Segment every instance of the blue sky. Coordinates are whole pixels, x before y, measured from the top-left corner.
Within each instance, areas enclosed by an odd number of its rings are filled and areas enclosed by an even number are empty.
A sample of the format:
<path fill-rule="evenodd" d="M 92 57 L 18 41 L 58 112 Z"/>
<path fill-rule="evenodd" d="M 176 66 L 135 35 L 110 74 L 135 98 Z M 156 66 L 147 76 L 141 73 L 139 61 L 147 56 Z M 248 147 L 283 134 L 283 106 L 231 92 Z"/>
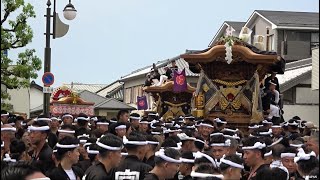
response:
<path fill-rule="evenodd" d="M 62 10 L 69 0 L 57 0 L 57 10 L 62 21 L 70 25 L 69 30 L 66 36 L 51 41 L 52 55 L 51 71 L 55 76 L 54 88 L 65 83 L 77 82 L 95 84 L 108 84 L 137 69 L 158 61 L 174 57 L 185 52 L 186 49 L 205 49 L 219 28 L 225 20 L 236 21 L 247 21 L 254 10 L 274 10 L 319 12 L 319 0 L 271 0 L 267 1 L 247 0 L 232 0 L 226 1 L 204 0 L 84 0 L 71 0 L 78 12 L 77 17 L 72 21 L 68 21 L 63 18 Z M 45 24 L 46 0 L 24 0 L 34 5 L 37 17 L 29 21 L 34 33 L 34 40 L 26 47 L 36 49 L 38 55 L 43 61 L 45 42 Z M 44 70 L 40 70 L 36 82 L 42 86 L 41 78 Z M 18 51 L 11 51 L 8 56 L 14 57 Z"/>

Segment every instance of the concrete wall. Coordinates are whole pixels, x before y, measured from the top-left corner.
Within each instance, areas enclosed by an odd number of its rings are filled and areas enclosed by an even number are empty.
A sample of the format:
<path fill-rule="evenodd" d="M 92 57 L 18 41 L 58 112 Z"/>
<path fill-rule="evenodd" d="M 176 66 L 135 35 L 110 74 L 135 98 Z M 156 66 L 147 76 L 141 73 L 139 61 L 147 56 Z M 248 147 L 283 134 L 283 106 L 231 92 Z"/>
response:
<path fill-rule="evenodd" d="M 38 89 L 34 88 L 31 88 L 30 91 L 30 109 L 36 108 L 37 107 L 43 104 L 43 92 Z"/>
<path fill-rule="evenodd" d="M 312 91 L 311 88 L 303 87 L 297 87 L 296 90 L 296 104 L 319 104 L 319 90 L 316 90 Z"/>
<path fill-rule="evenodd" d="M 294 116 L 298 116 L 302 119 L 304 120 L 311 121 L 316 125 L 319 127 L 319 105 L 284 105 L 283 109 L 284 111 L 284 115 L 283 113 L 284 118 L 286 121 L 290 119 Z"/>
<path fill-rule="evenodd" d="M 104 116 L 108 119 L 110 119 L 117 116 L 118 110 L 106 110 L 98 109 L 100 110 L 95 110 L 95 115 L 100 116 Z"/>
<path fill-rule="evenodd" d="M 29 118 L 30 113 L 30 109 L 29 88 L 22 88 L 20 89 L 16 89 L 12 90 L 8 89 L 7 91 L 11 97 L 12 98 L 8 101 L 7 102 L 13 105 L 13 111 L 16 112 L 22 113 L 26 113 Z"/>

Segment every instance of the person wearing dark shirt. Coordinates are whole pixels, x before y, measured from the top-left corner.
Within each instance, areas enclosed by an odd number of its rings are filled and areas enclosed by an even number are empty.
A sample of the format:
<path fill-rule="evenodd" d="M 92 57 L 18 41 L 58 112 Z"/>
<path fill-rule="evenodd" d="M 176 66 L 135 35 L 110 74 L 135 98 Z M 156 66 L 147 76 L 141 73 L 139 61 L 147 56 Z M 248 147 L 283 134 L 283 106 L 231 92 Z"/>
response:
<path fill-rule="evenodd" d="M 115 169 L 119 164 L 121 160 L 121 150 L 123 149 L 123 145 L 122 140 L 118 137 L 112 134 L 108 133 L 100 138 L 96 143 L 96 146 L 97 144 L 99 150 L 100 158 L 98 162 L 94 164 L 86 171 L 83 179 L 86 180 L 115 180 Z"/>
<path fill-rule="evenodd" d="M 32 125 L 27 128 L 30 132 L 30 139 L 31 143 L 34 147 L 34 149 L 31 156 L 32 160 L 36 162 L 37 167 L 41 169 L 44 174 L 50 169 L 55 166 L 53 161 L 51 157 L 52 157 L 52 153 L 53 151 L 52 149 L 46 142 L 50 128 L 46 122 L 44 121 L 34 121 Z"/>
<path fill-rule="evenodd" d="M 264 82 L 265 88 L 265 89 L 269 89 L 270 81 L 272 81 L 276 83 L 276 89 L 280 94 L 279 86 L 279 82 L 277 77 L 276 76 L 277 72 L 272 72 L 270 76 L 266 78 Z"/>
<path fill-rule="evenodd" d="M 261 140 L 256 137 L 249 137 L 248 139 L 244 140 L 242 150 L 244 151 L 243 154 L 243 158 L 245 163 L 249 168 L 250 166 L 250 172 L 244 176 L 245 178 L 243 179 L 252 180 L 258 180 L 257 177 L 259 177 L 259 173 L 262 173 L 265 169 L 269 169 L 269 165 L 265 163 L 264 159 L 264 155 L 266 152 L 266 144 Z"/>
<path fill-rule="evenodd" d="M 118 167 L 116 170 L 117 170 L 116 175 L 116 179 L 121 179 L 123 175 L 124 176 L 128 175 L 127 172 L 130 172 L 130 176 L 135 176 L 132 178 L 143 180 L 145 176 L 145 173 L 149 172 L 152 168 L 151 166 L 143 162 L 146 153 L 145 151 L 148 144 L 148 143 L 145 136 L 138 132 L 130 134 L 127 139 L 124 135 L 123 140 L 123 142 L 128 154 Z"/>
<path fill-rule="evenodd" d="M 182 163 L 179 168 L 180 173 L 184 176 L 182 180 L 192 180 L 192 179 L 191 175 L 190 175 L 192 171 L 192 167 L 194 166 L 194 160 L 195 158 L 192 152 L 191 151 L 187 151 L 183 153 L 182 152 L 181 159 Z"/>
<path fill-rule="evenodd" d="M 156 166 L 155 165 L 154 159 L 155 157 L 155 152 L 159 144 L 159 142 L 155 137 L 151 135 L 148 135 L 146 136 L 148 144 L 146 148 L 145 163 L 151 166 L 152 167 Z"/>
<path fill-rule="evenodd" d="M 168 78 L 168 80 L 171 80 L 173 78 L 174 72 L 174 71 L 178 71 L 178 66 L 177 66 L 175 61 L 172 61 L 171 63 L 171 67 L 166 67 L 166 71 L 165 74 Z"/>
<path fill-rule="evenodd" d="M 79 140 L 75 138 L 67 136 L 59 141 L 56 146 L 57 150 L 57 158 L 60 162 L 58 166 L 52 170 L 47 173 L 47 176 L 52 180 L 76 180 L 81 179 L 84 173 L 82 169 L 74 165 L 78 162 L 80 153 L 79 152 Z"/>
<path fill-rule="evenodd" d="M 155 154 L 155 166 L 150 172 L 146 174 L 144 180 L 162 180 L 169 179 L 173 178 L 176 174 L 178 172 L 180 163 L 182 162 L 180 158 L 181 155 L 180 155 L 179 151 L 172 148 L 169 148 L 165 149 L 161 149 L 157 152 Z"/>

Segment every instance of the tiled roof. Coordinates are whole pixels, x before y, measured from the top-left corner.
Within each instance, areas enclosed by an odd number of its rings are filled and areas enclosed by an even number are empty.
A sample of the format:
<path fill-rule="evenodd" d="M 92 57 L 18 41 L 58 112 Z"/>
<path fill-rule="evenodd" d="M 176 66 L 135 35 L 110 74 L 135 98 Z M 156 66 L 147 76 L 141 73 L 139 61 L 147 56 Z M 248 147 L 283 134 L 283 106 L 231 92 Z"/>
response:
<path fill-rule="evenodd" d="M 304 59 L 289 63 L 286 64 L 286 71 L 281 75 L 277 75 L 280 87 L 280 91 L 283 92 L 295 86 L 301 82 L 309 78 L 311 78 L 312 65 L 310 62 L 310 58 L 306 59 Z"/>
<path fill-rule="evenodd" d="M 193 73 L 189 68 L 189 66 L 187 62 L 179 56 L 173 58 L 161 61 L 159 61 L 156 63 L 155 64 L 158 69 L 160 74 L 164 74 L 165 72 L 164 67 L 171 63 L 172 61 L 176 61 L 176 65 L 177 65 L 179 69 L 181 69 L 185 68 L 186 70 L 186 76 L 198 76 L 198 74 Z M 143 68 L 137 70 L 125 76 L 121 77 L 121 80 L 125 80 L 136 77 L 144 75 L 144 76 L 148 73 L 149 73 L 152 67 L 152 65 L 150 65 Z"/>
<path fill-rule="evenodd" d="M 231 21 L 225 21 L 225 23 L 229 25 L 235 30 L 236 30 L 239 34 L 241 30 L 245 23 L 246 22 Z"/>
<path fill-rule="evenodd" d="M 269 20 L 274 24 L 278 26 L 293 27 L 318 27 L 319 29 L 319 13 L 317 12 L 303 12 L 283 11 L 276 11 L 260 10 L 256 10 L 256 12 L 257 12 Z"/>
<path fill-rule="evenodd" d="M 63 84 L 63 86 L 66 86 L 74 91 L 79 92 L 86 90 L 92 92 L 96 92 L 103 88 L 107 86 L 107 84 L 88 84 L 78 83 L 75 83 L 71 84 Z"/>
<path fill-rule="evenodd" d="M 105 97 L 109 97 L 114 98 L 118 100 L 123 100 L 123 91 L 122 93 L 123 88 L 123 84 L 125 84 L 122 82 L 116 81 L 103 88 L 97 91 L 96 93 L 101 96 Z"/>

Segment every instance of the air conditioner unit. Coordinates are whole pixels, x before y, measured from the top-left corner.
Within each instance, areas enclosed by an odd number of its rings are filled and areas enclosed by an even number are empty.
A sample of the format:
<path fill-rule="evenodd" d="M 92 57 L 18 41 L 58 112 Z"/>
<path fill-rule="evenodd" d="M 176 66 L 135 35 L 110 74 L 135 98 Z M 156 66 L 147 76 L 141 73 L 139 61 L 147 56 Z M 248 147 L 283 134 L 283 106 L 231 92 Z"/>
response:
<path fill-rule="evenodd" d="M 264 51 L 266 50 L 265 43 L 264 44 L 265 38 L 265 36 L 261 35 L 254 35 L 254 43 L 253 45 L 259 49 L 259 50 Z"/>
<path fill-rule="evenodd" d="M 239 38 L 243 41 L 250 44 L 251 40 L 251 36 L 252 30 L 247 27 L 242 27 L 241 32 L 240 30 Z"/>

